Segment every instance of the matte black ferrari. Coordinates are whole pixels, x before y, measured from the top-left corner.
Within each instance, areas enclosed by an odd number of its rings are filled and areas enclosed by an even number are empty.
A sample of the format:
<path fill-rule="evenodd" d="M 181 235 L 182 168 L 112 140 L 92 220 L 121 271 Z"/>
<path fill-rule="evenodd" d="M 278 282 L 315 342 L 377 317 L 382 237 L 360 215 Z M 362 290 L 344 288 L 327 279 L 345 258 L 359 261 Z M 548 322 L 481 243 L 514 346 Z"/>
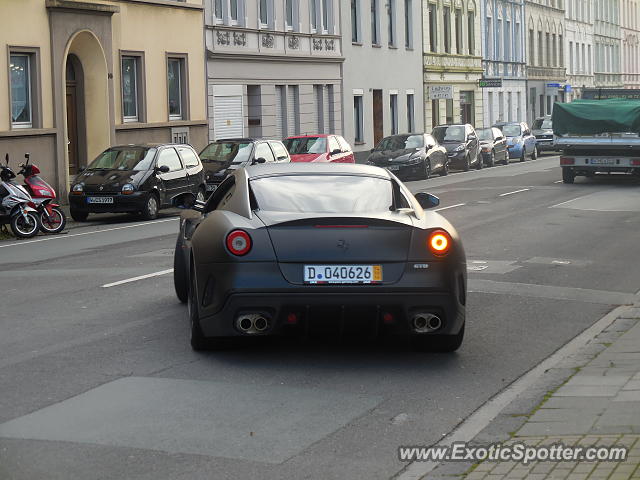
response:
<path fill-rule="evenodd" d="M 465 329 L 466 277 L 466 259 L 459 235 L 450 223 L 437 213 L 424 210 L 438 205 L 438 198 L 425 192 L 414 195 L 390 172 L 381 168 L 363 165 L 291 163 L 249 166 L 231 174 L 206 202 L 196 201 L 192 194 L 183 194 L 174 201 L 176 206 L 190 209 L 182 213 L 174 260 L 174 283 L 178 299 L 188 303 L 191 328 L 191 345 L 196 350 L 223 347 L 233 338 L 281 334 L 309 335 L 318 332 L 340 335 L 347 334 L 381 336 L 399 334 L 410 335 L 415 349 L 436 351 L 455 351 L 461 344 Z"/>

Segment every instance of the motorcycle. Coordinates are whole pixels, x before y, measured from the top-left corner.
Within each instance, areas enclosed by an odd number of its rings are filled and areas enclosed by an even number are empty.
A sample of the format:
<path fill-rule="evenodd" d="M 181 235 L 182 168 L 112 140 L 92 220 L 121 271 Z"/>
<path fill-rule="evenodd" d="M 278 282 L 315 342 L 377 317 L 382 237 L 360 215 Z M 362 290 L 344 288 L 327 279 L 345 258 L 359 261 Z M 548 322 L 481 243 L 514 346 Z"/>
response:
<path fill-rule="evenodd" d="M 41 230 L 45 233 L 59 233 L 65 228 L 66 222 L 66 217 L 59 205 L 53 202 L 56 198 L 56 192 L 52 187 L 39 176 L 40 172 L 39 168 L 33 164 L 29 164 L 30 154 L 26 152 L 25 156 L 26 162 L 19 165 L 21 169 L 19 170 L 18 175 L 23 175 L 25 184 L 24 187 L 30 194 L 38 212 L 40 217 Z"/>
<path fill-rule="evenodd" d="M 8 153 L 5 157 L 6 161 L 6 165 L 0 165 L 0 224 L 9 224 L 15 236 L 19 238 L 29 238 L 35 236 L 40 229 L 39 215 L 30 195 L 23 187 L 18 185 L 11 181 L 17 175 L 8 167 L 9 159 Z"/>

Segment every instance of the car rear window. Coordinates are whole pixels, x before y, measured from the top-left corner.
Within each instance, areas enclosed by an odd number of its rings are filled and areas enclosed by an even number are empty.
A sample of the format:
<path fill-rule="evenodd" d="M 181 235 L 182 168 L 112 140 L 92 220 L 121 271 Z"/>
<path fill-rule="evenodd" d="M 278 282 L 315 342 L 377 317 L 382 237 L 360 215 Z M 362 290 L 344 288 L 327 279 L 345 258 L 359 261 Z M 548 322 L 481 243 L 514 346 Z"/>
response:
<path fill-rule="evenodd" d="M 251 181 L 251 188 L 256 199 L 259 209 L 267 211 L 345 214 L 372 212 L 386 212 L 391 208 L 393 201 L 392 185 L 390 180 L 377 177 L 350 175 L 289 175 L 258 178 Z"/>
<path fill-rule="evenodd" d="M 533 129 L 551 129 L 552 127 L 552 120 L 547 118 L 543 119 L 539 118 L 534 121 L 533 125 Z"/>
<path fill-rule="evenodd" d="M 203 163 L 216 163 L 221 162 L 225 163 L 229 162 L 233 164 L 239 164 L 248 160 L 252 151 L 252 143 L 248 142 L 245 143 L 220 141 L 209 144 L 200 154 L 200 158 Z"/>
<path fill-rule="evenodd" d="M 325 153 L 327 150 L 326 137 L 302 137 L 298 138 L 289 138 L 284 140 L 284 144 L 291 155 L 302 154 L 318 154 Z"/>

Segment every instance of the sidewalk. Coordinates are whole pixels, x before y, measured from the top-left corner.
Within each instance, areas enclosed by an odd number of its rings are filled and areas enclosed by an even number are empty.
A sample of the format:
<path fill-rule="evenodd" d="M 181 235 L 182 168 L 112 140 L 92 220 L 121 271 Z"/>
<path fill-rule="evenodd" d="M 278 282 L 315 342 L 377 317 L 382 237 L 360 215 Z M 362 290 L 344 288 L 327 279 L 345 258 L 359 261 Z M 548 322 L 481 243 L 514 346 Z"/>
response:
<path fill-rule="evenodd" d="M 627 460 L 623 462 L 604 462 L 536 461 L 528 463 L 485 461 L 471 465 L 467 464 L 444 463 L 422 478 L 431 479 L 460 478 L 467 480 L 561 480 L 640 479 L 640 303 L 636 302 L 575 355 L 567 358 L 553 370 L 564 373 L 564 380 L 547 391 L 535 407 L 522 412 L 523 401 L 515 401 L 470 443 L 486 447 L 493 443 L 509 444 L 522 443 L 528 446 L 552 445 L 560 443 L 566 446 L 625 446 L 629 448 Z M 525 419 L 510 433 L 504 429 L 520 419 Z M 538 400 L 541 392 L 538 386 Z"/>

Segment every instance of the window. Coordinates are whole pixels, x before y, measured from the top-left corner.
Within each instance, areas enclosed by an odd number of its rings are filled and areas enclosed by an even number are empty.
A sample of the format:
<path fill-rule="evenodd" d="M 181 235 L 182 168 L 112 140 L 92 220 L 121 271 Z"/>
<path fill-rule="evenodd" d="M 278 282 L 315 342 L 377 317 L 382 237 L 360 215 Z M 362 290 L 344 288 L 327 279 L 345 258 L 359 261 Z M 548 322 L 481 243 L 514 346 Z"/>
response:
<path fill-rule="evenodd" d="M 395 9 L 395 0 L 387 0 L 388 30 L 388 46 L 395 46 L 396 42 L 396 35 L 395 16 L 396 18 Z"/>
<path fill-rule="evenodd" d="M 446 123 L 449 124 L 454 123 L 453 110 L 453 99 L 446 99 L 445 103 L 446 113 Z"/>
<path fill-rule="evenodd" d="M 455 25 L 456 33 L 455 31 L 456 51 L 457 54 L 462 54 L 462 34 L 463 36 L 462 27 L 462 11 L 456 8 L 455 15 Z"/>
<path fill-rule="evenodd" d="M 238 0 L 229 0 L 229 8 L 231 23 L 233 24 L 237 24 L 238 22 Z"/>
<path fill-rule="evenodd" d="M 259 16 L 261 27 L 267 27 L 269 23 L 269 15 L 268 0 L 259 0 Z"/>
<path fill-rule="evenodd" d="M 275 155 L 277 161 L 285 161 L 289 159 L 289 155 L 285 147 L 279 142 L 270 142 L 271 148 Z"/>
<path fill-rule="evenodd" d="M 259 143 L 256 148 L 254 159 L 264 158 L 266 162 L 274 162 L 275 158 L 268 143 Z"/>
<path fill-rule="evenodd" d="M 564 49 L 563 36 L 561 33 L 558 37 L 559 41 L 559 66 L 562 67 L 564 66 Z"/>
<path fill-rule="evenodd" d="M 414 94 L 408 94 L 406 99 L 407 103 L 406 107 L 407 115 L 407 130 L 412 133 L 415 129 L 414 104 Z"/>
<path fill-rule="evenodd" d="M 391 134 L 398 134 L 398 94 L 390 94 L 390 103 L 391 125 Z"/>
<path fill-rule="evenodd" d="M 166 166 L 169 167 L 169 172 L 174 171 L 181 170 L 183 167 L 180 159 L 174 148 L 164 148 L 159 154 L 157 164 L 158 167 Z"/>
<path fill-rule="evenodd" d="M 520 39 L 521 32 L 521 26 L 520 22 L 516 22 L 515 26 L 514 41 L 514 61 L 521 61 L 520 52 L 521 37 Z"/>
<path fill-rule="evenodd" d="M 187 112 L 186 91 L 186 71 L 185 62 L 186 58 L 178 58 L 168 57 L 168 64 L 167 74 L 168 86 L 168 96 L 169 120 L 180 120 L 188 118 Z"/>
<path fill-rule="evenodd" d="M 492 17 L 487 17 L 486 20 L 487 27 L 486 28 L 487 33 L 486 38 L 486 44 L 485 46 L 488 58 L 492 59 L 494 58 L 493 54 L 494 50 L 493 39 L 493 34 Z"/>
<path fill-rule="evenodd" d="M 121 62 L 122 99 L 123 117 L 123 122 L 136 122 L 139 120 L 138 85 L 139 57 L 123 56 Z"/>
<path fill-rule="evenodd" d="M 405 34 L 405 47 L 409 49 L 409 48 L 413 48 L 413 38 L 412 40 L 413 34 L 412 23 L 411 18 L 412 20 L 412 0 L 405 0 L 404 3 L 405 7 L 404 12 Z"/>
<path fill-rule="evenodd" d="M 311 28 L 313 32 L 317 31 L 317 6 L 316 1 L 318 0 L 309 0 L 310 2 L 311 27 Z M 260 2 L 265 1 L 266 4 L 266 0 L 260 0 L 262 1 Z"/>
<path fill-rule="evenodd" d="M 444 38 L 444 49 L 445 53 L 451 53 L 451 20 L 450 7 L 443 7 Z"/>
<path fill-rule="evenodd" d="M 294 24 L 294 13 L 293 0 L 285 0 L 286 20 L 286 26 L 288 29 L 292 29 Z"/>
<path fill-rule="evenodd" d="M 352 38 L 352 42 L 358 43 L 361 42 L 360 21 L 360 0 L 351 0 L 351 20 Z"/>
<path fill-rule="evenodd" d="M 356 143 L 364 143 L 364 139 L 363 112 L 363 99 L 362 95 L 355 95 L 354 98 L 354 138 Z"/>
<path fill-rule="evenodd" d="M 528 60 L 532 66 L 535 62 L 535 35 L 534 30 L 529 30 L 529 58 Z"/>
<path fill-rule="evenodd" d="M 332 29 L 332 25 L 330 24 L 331 20 L 331 15 L 330 0 L 322 0 L 322 21 L 323 33 L 329 33 Z"/>
<path fill-rule="evenodd" d="M 440 120 L 439 105 L 440 101 L 437 99 L 433 99 L 431 103 L 432 117 L 432 127 L 436 127 L 440 124 Z"/>
<path fill-rule="evenodd" d="M 552 66 L 558 66 L 557 51 L 557 38 L 556 34 L 552 34 Z"/>
<path fill-rule="evenodd" d="M 475 22 L 474 13 L 469 11 L 467 15 L 468 27 L 468 55 L 475 55 L 475 28 L 474 30 Z"/>
<path fill-rule="evenodd" d="M 543 66 L 543 35 L 541 31 L 539 31 L 538 34 L 538 50 L 537 48 L 538 56 L 538 61 L 537 65 L 539 66 Z"/>
<path fill-rule="evenodd" d="M 194 168 L 199 167 L 200 163 L 197 156 L 194 151 L 189 148 L 185 147 L 178 147 L 177 149 L 181 157 L 184 162 L 186 168 Z"/>
<path fill-rule="evenodd" d="M 380 45 L 379 23 L 378 16 L 378 0 L 371 0 L 371 33 L 372 37 L 371 38 L 372 44 L 376 45 Z"/>
<path fill-rule="evenodd" d="M 328 149 L 329 153 L 332 153 L 337 150 L 341 152 L 342 150 L 335 136 L 330 136 L 328 139 Z"/>
<path fill-rule="evenodd" d="M 315 100 L 316 106 L 316 131 L 319 133 L 325 133 L 324 117 L 325 117 L 324 93 L 323 89 L 324 89 L 323 85 L 314 85 Z"/>
<path fill-rule="evenodd" d="M 569 44 L 569 54 L 570 58 L 569 65 L 569 73 L 574 73 L 574 69 L 573 50 L 573 42 L 570 41 Z"/>
<path fill-rule="evenodd" d="M 214 15 L 216 23 L 222 23 L 223 17 L 223 0 L 214 0 Z"/>
<path fill-rule="evenodd" d="M 34 123 L 33 106 L 33 93 L 34 89 L 32 84 L 33 78 L 33 54 L 11 53 L 9 67 L 10 79 L 11 101 L 11 117 L 12 127 L 17 128 L 32 128 Z"/>
<path fill-rule="evenodd" d="M 342 152 L 346 153 L 351 152 L 351 147 L 347 141 L 342 137 L 340 136 L 336 136 L 342 150 Z"/>
<path fill-rule="evenodd" d="M 429 16 L 429 44 L 431 52 L 437 52 L 437 6 L 430 3 L 428 8 Z"/>

